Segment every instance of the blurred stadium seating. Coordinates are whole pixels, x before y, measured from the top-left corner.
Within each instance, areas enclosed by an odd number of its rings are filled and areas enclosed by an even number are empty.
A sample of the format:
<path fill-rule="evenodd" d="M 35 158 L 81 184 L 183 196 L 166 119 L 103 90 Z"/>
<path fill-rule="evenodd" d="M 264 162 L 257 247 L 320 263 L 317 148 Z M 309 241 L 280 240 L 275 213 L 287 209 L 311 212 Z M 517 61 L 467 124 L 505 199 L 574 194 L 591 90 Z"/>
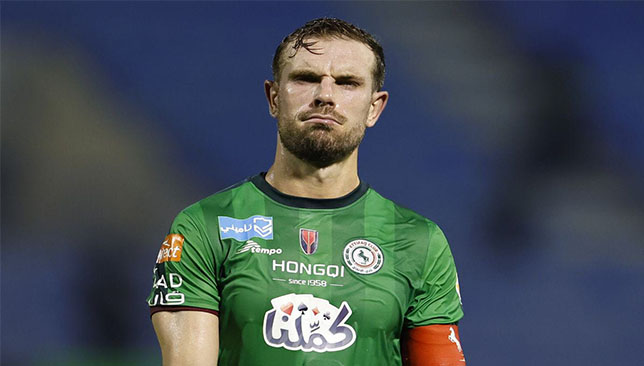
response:
<path fill-rule="evenodd" d="M 172 218 L 182 207 L 270 166 L 276 129 L 263 99 L 262 81 L 269 78 L 273 50 L 286 34 L 313 17 L 336 16 L 352 21 L 376 34 L 386 50 L 388 68 L 385 86 L 392 97 L 378 125 L 369 131 L 361 149 L 361 176 L 380 192 L 436 221 L 445 230 L 457 261 L 466 316 L 461 323 L 461 337 L 470 365 L 610 365 L 642 363 L 636 351 L 642 339 L 644 299 L 644 136 L 644 3 L 628 2 L 353 3 L 7 2 L 1 3 L 2 231 L 1 365 L 153 365 L 161 363 L 145 300 L 151 285 L 153 260 Z"/>

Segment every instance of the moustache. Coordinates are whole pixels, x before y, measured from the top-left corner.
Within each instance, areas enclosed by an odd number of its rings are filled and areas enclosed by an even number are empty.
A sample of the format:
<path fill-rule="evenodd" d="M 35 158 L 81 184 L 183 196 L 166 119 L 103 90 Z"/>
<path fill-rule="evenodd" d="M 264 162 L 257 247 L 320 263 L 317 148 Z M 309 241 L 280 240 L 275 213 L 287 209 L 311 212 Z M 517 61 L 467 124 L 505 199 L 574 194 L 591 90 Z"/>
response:
<path fill-rule="evenodd" d="M 310 118 L 315 115 L 323 115 L 330 116 L 334 119 L 341 124 L 345 123 L 347 119 L 346 117 L 332 109 L 326 108 L 322 108 L 320 109 L 315 109 L 300 113 L 297 116 L 300 121 L 304 121 Z"/>

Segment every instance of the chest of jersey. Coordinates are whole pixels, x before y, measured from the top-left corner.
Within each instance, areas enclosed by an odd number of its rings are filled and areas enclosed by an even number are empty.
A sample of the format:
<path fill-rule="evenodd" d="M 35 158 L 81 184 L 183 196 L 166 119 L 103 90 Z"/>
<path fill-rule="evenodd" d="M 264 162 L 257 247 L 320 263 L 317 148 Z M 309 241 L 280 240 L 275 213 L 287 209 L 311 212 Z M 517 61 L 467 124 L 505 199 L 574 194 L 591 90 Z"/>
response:
<path fill-rule="evenodd" d="M 229 250 L 220 275 L 220 320 L 222 328 L 235 329 L 230 342 L 236 344 L 253 342 L 258 347 L 271 347 L 286 357 L 310 357 L 330 352 L 347 353 L 353 347 L 368 348 L 388 359 L 398 352 L 396 346 L 409 302 L 413 296 L 414 279 L 420 278 L 424 254 L 415 252 L 414 243 L 404 236 L 396 235 L 393 223 L 377 215 L 367 218 L 350 211 L 330 213 L 326 211 L 280 210 L 259 216 L 259 226 L 246 228 L 252 237 L 227 235 L 226 229 L 234 231 L 232 225 L 220 224 L 220 238 Z M 384 342 L 389 349 L 383 349 Z"/>

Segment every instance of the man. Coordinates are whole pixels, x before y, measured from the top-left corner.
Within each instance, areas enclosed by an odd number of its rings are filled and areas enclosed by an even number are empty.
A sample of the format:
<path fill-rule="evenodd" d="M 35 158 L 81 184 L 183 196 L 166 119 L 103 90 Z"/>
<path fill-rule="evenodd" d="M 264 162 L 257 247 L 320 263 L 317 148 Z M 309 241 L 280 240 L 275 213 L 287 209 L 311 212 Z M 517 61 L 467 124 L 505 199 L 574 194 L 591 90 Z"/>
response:
<path fill-rule="evenodd" d="M 324 18 L 311 21 L 281 41 L 273 61 L 273 81 L 264 82 L 270 114 L 278 120 L 278 134 L 275 161 L 267 173 L 252 177 L 186 208 L 177 216 L 156 260 L 153 291 L 148 298 L 165 365 L 215 365 L 224 365 L 465 365 L 456 323 L 462 316 L 458 283 L 453 260 L 444 235 L 434 223 L 380 196 L 357 177 L 357 152 L 367 127 L 373 127 L 387 104 L 388 93 L 382 90 L 385 64 L 382 48 L 369 33 L 341 20 Z"/>

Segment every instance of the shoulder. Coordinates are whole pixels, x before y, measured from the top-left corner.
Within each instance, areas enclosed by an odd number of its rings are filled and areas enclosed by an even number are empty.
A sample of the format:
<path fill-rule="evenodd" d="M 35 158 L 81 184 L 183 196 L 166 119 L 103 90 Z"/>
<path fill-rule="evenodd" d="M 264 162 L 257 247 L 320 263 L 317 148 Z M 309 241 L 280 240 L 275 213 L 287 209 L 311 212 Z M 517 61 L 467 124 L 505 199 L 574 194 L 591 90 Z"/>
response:
<path fill-rule="evenodd" d="M 440 231 L 440 229 L 436 223 L 430 219 L 413 210 L 408 208 L 401 204 L 385 197 L 380 194 L 372 188 L 370 188 L 370 195 L 372 200 L 377 201 L 379 206 L 388 207 L 393 214 L 392 218 L 393 218 L 395 224 L 404 225 L 411 229 L 434 232 L 436 230 Z"/>
<path fill-rule="evenodd" d="M 218 216 L 227 216 L 232 214 L 235 210 L 235 206 L 244 205 L 244 200 L 253 195 L 257 195 L 256 191 L 249 178 L 243 180 L 189 205 L 179 212 L 174 219 L 170 230 L 175 230 L 179 226 L 197 228 L 207 231 L 206 228 L 216 224 Z"/>
<path fill-rule="evenodd" d="M 198 201 L 191 204 L 182 210 L 179 215 L 186 215 L 195 218 L 203 216 L 205 211 L 218 211 L 224 213 L 230 209 L 230 207 L 235 199 L 239 199 L 249 195 L 255 192 L 254 187 L 250 181 L 251 178 L 247 178 L 230 186 L 214 193 Z"/>
<path fill-rule="evenodd" d="M 252 196 L 249 178 L 235 184 L 202 199 L 188 206 L 179 212 L 175 217 L 169 230 L 170 234 L 180 234 L 194 246 L 203 245 L 207 247 L 213 246 L 218 242 L 219 224 L 220 217 L 231 216 L 235 212 L 236 206 L 244 204 L 243 200 L 240 201 L 238 197 Z"/>

